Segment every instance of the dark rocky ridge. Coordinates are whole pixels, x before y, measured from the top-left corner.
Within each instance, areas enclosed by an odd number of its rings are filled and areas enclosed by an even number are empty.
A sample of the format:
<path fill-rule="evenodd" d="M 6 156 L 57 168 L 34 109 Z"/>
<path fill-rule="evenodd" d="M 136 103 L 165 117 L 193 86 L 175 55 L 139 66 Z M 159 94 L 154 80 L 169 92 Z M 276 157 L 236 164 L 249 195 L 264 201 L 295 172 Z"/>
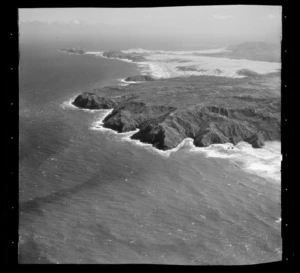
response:
<path fill-rule="evenodd" d="M 121 87 L 107 87 L 96 90 L 92 93 L 84 92 L 75 99 L 74 104 L 79 107 L 91 109 L 103 109 L 114 108 L 113 112 L 104 119 L 104 127 L 110 128 L 119 132 L 127 132 L 138 128 L 140 130 L 131 137 L 146 143 L 150 143 L 158 149 L 166 150 L 174 148 L 185 138 L 193 138 L 195 146 L 207 146 L 214 143 L 224 143 L 229 142 L 235 144 L 241 141 L 246 141 L 256 148 L 262 147 L 265 140 L 280 140 L 280 79 L 276 73 L 271 75 L 238 79 L 232 79 L 223 77 L 203 76 L 197 76 L 186 78 L 180 78 L 164 79 Z"/>
<path fill-rule="evenodd" d="M 152 81 L 156 80 L 152 77 L 148 75 L 137 75 L 135 76 L 131 76 L 126 78 L 125 81 L 133 81 L 137 82 L 142 81 Z"/>
<path fill-rule="evenodd" d="M 249 77 L 256 77 L 260 75 L 260 74 L 254 71 L 246 69 L 240 69 L 242 70 L 238 70 L 237 73 L 239 75 Z"/>

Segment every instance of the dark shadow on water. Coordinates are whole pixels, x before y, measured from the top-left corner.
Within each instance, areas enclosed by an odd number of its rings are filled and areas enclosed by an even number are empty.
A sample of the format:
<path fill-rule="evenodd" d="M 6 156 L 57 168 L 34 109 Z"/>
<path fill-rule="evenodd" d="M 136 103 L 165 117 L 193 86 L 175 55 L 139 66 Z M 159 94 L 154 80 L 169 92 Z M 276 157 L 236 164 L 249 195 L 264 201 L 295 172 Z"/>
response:
<path fill-rule="evenodd" d="M 21 264 L 55 264 L 48 259 L 48 258 L 43 255 L 38 245 L 34 240 L 32 237 L 31 237 L 27 239 L 25 243 L 19 245 L 18 256 L 18 262 Z"/>
<path fill-rule="evenodd" d="M 32 200 L 23 202 L 19 204 L 19 211 L 25 213 L 35 213 L 41 215 L 44 213 L 42 209 L 41 208 L 48 204 L 59 202 L 59 200 L 66 198 L 70 198 L 70 196 L 79 192 L 83 190 L 88 189 L 92 187 L 99 186 L 101 183 L 100 173 L 97 173 L 94 175 L 89 179 L 80 184 L 78 184 L 71 188 L 60 190 L 59 192 L 55 192 L 49 195 L 42 197 L 37 197 Z"/>

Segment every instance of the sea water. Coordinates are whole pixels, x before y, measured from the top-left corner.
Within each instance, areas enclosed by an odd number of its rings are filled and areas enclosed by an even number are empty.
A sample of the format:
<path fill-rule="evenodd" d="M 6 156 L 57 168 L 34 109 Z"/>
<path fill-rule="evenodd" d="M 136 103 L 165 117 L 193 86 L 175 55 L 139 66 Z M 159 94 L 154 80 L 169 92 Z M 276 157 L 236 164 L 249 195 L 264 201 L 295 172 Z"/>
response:
<path fill-rule="evenodd" d="M 278 175 L 280 158 L 279 143 L 269 143 L 265 149 L 257 152 L 243 142 L 231 150 L 230 145 L 195 148 L 189 138 L 173 151 L 162 152 L 129 138 L 132 133 L 118 134 L 101 126 L 101 122 L 109 110 L 90 111 L 77 109 L 69 102 L 81 92 L 108 85 L 121 84 L 119 80 L 140 73 L 140 68 L 135 64 L 88 55 L 73 55 L 60 52 L 54 48 L 21 46 L 19 106 L 20 123 L 19 164 L 19 263 L 144 263 L 167 264 L 249 264 L 276 261 L 281 259 L 282 244 L 281 239 L 281 222 L 280 179 Z M 265 170 L 262 166 L 268 165 L 268 159 L 275 167 Z"/>

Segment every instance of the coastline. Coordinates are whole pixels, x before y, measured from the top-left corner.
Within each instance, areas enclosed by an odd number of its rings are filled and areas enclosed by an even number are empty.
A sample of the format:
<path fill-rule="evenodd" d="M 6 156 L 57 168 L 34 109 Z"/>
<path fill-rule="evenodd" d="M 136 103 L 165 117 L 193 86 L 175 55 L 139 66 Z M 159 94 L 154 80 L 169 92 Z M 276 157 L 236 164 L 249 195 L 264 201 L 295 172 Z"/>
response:
<path fill-rule="evenodd" d="M 157 149 L 153 144 L 144 142 L 139 139 L 133 139 L 132 136 L 141 131 L 137 129 L 125 132 L 119 132 L 111 128 L 104 127 L 104 119 L 111 114 L 114 109 L 107 110 L 78 108 L 71 102 L 74 101 L 74 97 L 68 101 L 69 106 L 74 109 L 78 109 L 90 112 L 91 113 L 102 111 L 101 117 L 91 125 L 90 129 L 113 133 L 115 135 L 119 136 L 119 140 L 123 141 L 127 141 L 133 144 L 155 152 L 165 157 L 170 157 L 170 155 L 184 147 L 193 153 L 200 153 L 207 157 L 224 158 L 229 160 L 237 164 L 242 169 L 247 172 L 258 175 L 269 180 L 280 182 L 280 178 L 274 176 L 274 166 L 267 171 L 263 171 L 261 166 L 258 165 L 263 163 L 263 156 L 260 157 L 260 149 L 263 153 L 268 154 L 268 151 L 263 148 L 252 148 L 249 144 L 242 141 L 235 144 L 229 143 L 213 144 L 206 147 L 198 147 L 194 145 L 194 141 L 192 138 L 186 137 L 177 144 L 174 148 L 166 150 Z M 276 158 L 277 163 L 275 164 L 278 170 L 281 155 L 277 148 L 281 146 L 280 141 L 270 142 L 271 144 L 276 142 L 277 150 L 274 154 L 274 158 Z M 243 154 L 251 158 L 256 158 L 258 161 L 257 165 L 253 164 L 249 164 L 244 160 L 242 160 L 241 154 Z M 143 82 L 136 82 L 132 81 L 128 82 L 124 79 L 120 79 L 121 83 L 125 88 L 133 84 L 143 84 Z M 130 60 L 125 60 L 125 62 L 135 63 L 140 68 L 144 68 L 145 63 L 134 62 Z M 101 52 L 87 52 L 87 55 L 91 53 L 96 56 L 102 55 Z M 103 57 L 109 59 L 118 59 L 124 62 L 124 59 Z M 141 73 L 140 75 L 144 75 L 142 69 L 140 69 Z"/>

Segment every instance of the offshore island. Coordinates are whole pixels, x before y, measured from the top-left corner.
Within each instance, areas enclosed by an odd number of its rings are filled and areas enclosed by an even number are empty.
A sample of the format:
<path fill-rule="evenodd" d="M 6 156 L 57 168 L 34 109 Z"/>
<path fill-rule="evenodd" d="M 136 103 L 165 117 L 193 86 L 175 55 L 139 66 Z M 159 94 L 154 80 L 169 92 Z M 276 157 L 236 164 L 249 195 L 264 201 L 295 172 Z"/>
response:
<path fill-rule="evenodd" d="M 138 81 L 140 82 L 126 86 L 112 86 L 81 93 L 73 102 L 76 107 L 88 109 L 114 109 L 103 121 L 103 126 L 119 132 L 127 132 L 140 129 L 130 137 L 152 145 L 156 148 L 162 150 L 173 149 L 186 138 L 193 138 L 195 146 L 202 147 L 220 143 L 229 143 L 236 144 L 241 141 L 249 143 L 255 148 L 261 148 L 266 141 L 281 140 L 281 85 L 280 72 L 261 74 L 246 69 L 242 69 L 237 72 L 244 78 L 231 78 L 219 76 L 196 76 L 155 79 L 151 76 L 141 75 L 129 77 L 124 81 Z M 241 51 L 250 58 L 272 61 L 279 60 L 268 48 L 263 47 L 265 54 L 261 51 L 257 55 L 257 45 L 247 43 L 235 48 L 232 54 L 238 54 L 237 58 L 241 58 Z M 136 53 L 124 53 L 119 51 L 103 52 L 104 57 L 111 58 L 128 59 L 134 61 L 143 61 L 143 56 Z M 223 53 L 225 58 L 231 54 Z M 256 47 L 253 54 L 253 46 Z"/>

